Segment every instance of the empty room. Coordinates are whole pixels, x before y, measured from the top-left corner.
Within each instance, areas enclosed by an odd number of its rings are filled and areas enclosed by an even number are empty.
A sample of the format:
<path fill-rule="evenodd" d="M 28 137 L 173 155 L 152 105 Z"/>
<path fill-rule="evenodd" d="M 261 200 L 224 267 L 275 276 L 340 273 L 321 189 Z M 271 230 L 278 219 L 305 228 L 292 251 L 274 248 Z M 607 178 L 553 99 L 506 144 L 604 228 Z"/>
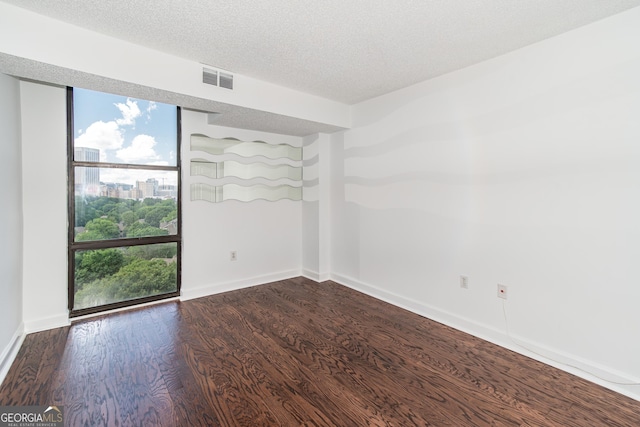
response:
<path fill-rule="evenodd" d="M 640 149 L 640 0 L 280 1 L 194 1 L 0 0 L 0 175 L 4 190 L 0 213 L 0 425 L 329 426 L 638 426 L 640 417 Z"/>

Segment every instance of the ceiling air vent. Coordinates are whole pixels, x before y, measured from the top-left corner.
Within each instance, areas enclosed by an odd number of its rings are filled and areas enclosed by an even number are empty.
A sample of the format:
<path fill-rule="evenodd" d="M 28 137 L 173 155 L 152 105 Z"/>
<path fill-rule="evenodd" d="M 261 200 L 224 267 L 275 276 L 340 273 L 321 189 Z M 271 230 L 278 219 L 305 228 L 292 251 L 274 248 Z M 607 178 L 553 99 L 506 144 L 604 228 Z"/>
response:
<path fill-rule="evenodd" d="M 211 85 L 218 86 L 218 72 L 215 70 L 204 68 L 203 71 L 203 83 L 209 84 Z"/>
<path fill-rule="evenodd" d="M 233 75 L 227 72 L 219 71 L 214 69 L 208 68 L 203 68 L 203 83 L 228 89 L 233 89 Z"/>
<path fill-rule="evenodd" d="M 219 72 L 219 86 L 225 88 L 229 89 L 233 89 L 233 75 L 228 73 L 223 72 Z"/>

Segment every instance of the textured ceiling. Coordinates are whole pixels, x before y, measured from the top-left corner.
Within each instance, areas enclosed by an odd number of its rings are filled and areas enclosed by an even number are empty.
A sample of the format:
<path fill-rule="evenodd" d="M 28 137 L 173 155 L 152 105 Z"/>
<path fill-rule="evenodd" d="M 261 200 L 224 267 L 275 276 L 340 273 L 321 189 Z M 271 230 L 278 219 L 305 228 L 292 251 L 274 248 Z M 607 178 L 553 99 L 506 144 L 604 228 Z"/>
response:
<path fill-rule="evenodd" d="M 53 1 L 31 0 L 2 0 L 23 8 L 102 33 L 202 63 L 349 104 L 356 103 L 505 53 L 639 5 L 640 0 L 264 0 L 61 0 Z"/>

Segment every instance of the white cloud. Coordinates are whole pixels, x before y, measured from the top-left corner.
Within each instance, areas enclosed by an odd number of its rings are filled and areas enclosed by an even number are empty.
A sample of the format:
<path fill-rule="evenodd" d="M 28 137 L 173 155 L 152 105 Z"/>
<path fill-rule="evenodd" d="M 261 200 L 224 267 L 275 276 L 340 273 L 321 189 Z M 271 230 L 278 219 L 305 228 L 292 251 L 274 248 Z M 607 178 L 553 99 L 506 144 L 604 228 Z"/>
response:
<path fill-rule="evenodd" d="M 106 122 L 98 121 L 91 124 L 84 133 L 78 136 L 75 140 L 75 147 L 82 147 L 100 149 L 100 158 L 102 162 L 107 160 L 106 150 L 113 150 L 120 149 L 123 144 L 123 137 L 117 123 L 113 121 Z"/>
<path fill-rule="evenodd" d="M 157 143 L 152 136 L 142 134 L 136 136 L 129 147 L 124 148 L 117 151 L 116 157 L 126 163 L 141 163 L 148 164 L 159 159 L 161 157 L 155 152 L 154 147 Z"/>
<path fill-rule="evenodd" d="M 153 101 L 149 101 L 148 106 L 146 110 L 147 115 L 147 119 L 150 120 L 151 118 L 151 113 L 152 111 L 157 109 L 157 106 L 155 102 Z"/>
<path fill-rule="evenodd" d="M 113 104 L 118 108 L 122 114 L 123 118 L 121 119 L 117 119 L 116 122 L 119 125 L 135 125 L 135 119 L 141 115 L 141 112 L 137 104 L 137 102 L 129 98 L 128 98 L 125 104 L 119 103 Z"/>

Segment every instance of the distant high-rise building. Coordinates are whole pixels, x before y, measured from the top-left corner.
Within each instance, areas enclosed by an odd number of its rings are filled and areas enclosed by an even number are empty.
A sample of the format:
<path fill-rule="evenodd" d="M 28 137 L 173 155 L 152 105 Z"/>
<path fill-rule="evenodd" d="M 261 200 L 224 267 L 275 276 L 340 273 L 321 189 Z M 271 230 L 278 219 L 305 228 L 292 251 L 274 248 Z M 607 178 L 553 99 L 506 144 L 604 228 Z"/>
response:
<path fill-rule="evenodd" d="M 144 199 L 145 198 L 152 198 L 156 196 L 158 185 L 158 180 L 151 178 L 144 181 L 136 181 L 136 186 L 139 192 L 140 198 Z"/>
<path fill-rule="evenodd" d="M 100 191 L 100 172 L 98 167 L 79 167 L 75 169 L 75 193 L 85 195 L 99 195 Z M 74 161 L 100 162 L 100 150 L 98 149 L 83 147 L 74 147 Z"/>
<path fill-rule="evenodd" d="M 157 192 L 159 183 L 157 179 L 151 178 L 150 178 L 146 180 L 147 184 L 153 187 L 153 195 L 155 196 Z"/>
<path fill-rule="evenodd" d="M 175 185 L 159 185 L 158 188 L 156 195 L 159 197 L 167 199 L 177 199 L 177 186 Z"/>

